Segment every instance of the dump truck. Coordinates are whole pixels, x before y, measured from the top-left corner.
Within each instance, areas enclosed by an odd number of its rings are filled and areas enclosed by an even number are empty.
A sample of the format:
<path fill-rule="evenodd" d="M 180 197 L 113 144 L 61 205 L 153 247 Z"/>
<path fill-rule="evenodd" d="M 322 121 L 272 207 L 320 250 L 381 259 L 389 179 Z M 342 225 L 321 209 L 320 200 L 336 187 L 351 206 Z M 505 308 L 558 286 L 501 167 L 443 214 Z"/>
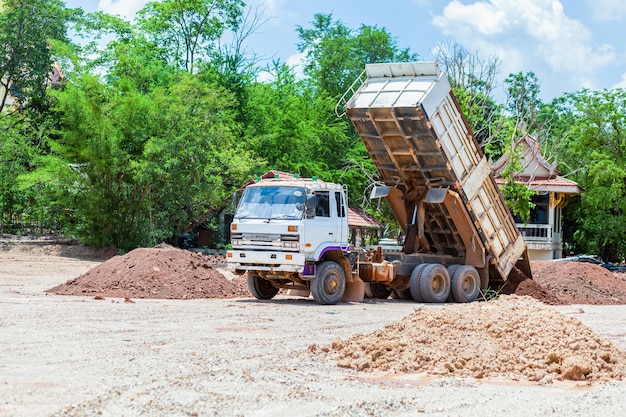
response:
<path fill-rule="evenodd" d="M 238 273 L 248 272 L 248 286 L 253 296 L 260 299 L 272 299 L 282 287 L 298 295 L 311 296 L 320 304 L 333 304 L 343 300 L 359 301 L 365 297 L 382 298 L 393 297 L 431 303 L 475 301 L 490 285 L 504 284 L 514 268 L 532 278 L 527 247 L 495 182 L 488 162 L 462 113 L 448 81 L 436 62 L 369 64 L 338 103 L 337 114 L 351 119 L 378 171 L 379 183 L 372 189 L 371 198 L 384 198 L 405 235 L 401 251 L 363 250 L 350 245 L 347 218 L 347 187 L 313 178 L 263 178 L 246 187 L 237 208 L 231 228 L 232 249 L 227 252 L 228 267 Z"/>

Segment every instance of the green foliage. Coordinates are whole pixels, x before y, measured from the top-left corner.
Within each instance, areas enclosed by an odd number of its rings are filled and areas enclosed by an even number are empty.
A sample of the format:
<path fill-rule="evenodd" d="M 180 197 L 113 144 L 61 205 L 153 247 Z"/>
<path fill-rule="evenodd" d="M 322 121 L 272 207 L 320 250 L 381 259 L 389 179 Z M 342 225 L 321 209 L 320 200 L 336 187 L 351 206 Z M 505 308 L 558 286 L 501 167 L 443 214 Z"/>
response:
<path fill-rule="evenodd" d="M 536 193 L 529 189 L 525 184 L 516 182 L 515 177 L 523 168 L 520 158 L 519 149 L 512 145 L 506 154 L 508 158 L 507 164 L 500 174 L 505 183 L 499 187 L 504 198 L 505 202 L 514 215 L 519 216 L 525 224 L 530 218 L 531 210 L 535 207 L 530 198 Z"/>
<path fill-rule="evenodd" d="M 572 213 L 567 213 L 568 217 L 577 219 L 575 232 L 571 232 L 579 252 L 597 254 L 607 261 L 622 261 L 626 254 L 626 169 L 626 91 L 621 89 L 610 91 L 583 91 L 567 95 L 553 106 L 552 110 L 569 123 L 559 126 L 565 142 L 562 147 L 561 165 L 572 173 L 572 178 L 578 182 L 585 190 L 578 204 L 571 206 Z"/>
<path fill-rule="evenodd" d="M 67 41 L 66 33 L 68 13 L 60 0 L 5 0 L 4 5 L 4 12 L 0 14 L 0 79 L 0 118 L 4 111 L 9 91 L 16 99 L 19 107 L 29 106 L 35 108 L 45 107 L 46 90 L 53 62 L 49 40 L 56 40 Z"/>
<path fill-rule="evenodd" d="M 0 48 L 3 58 L 0 62 L 0 229 L 14 233 L 36 233 L 56 231 L 65 220 L 64 214 L 54 199 L 49 198 L 55 183 L 42 177 L 42 181 L 33 180 L 35 170 L 49 151 L 49 137 L 54 134 L 54 121 L 48 117 L 51 103 L 47 93 L 51 85 L 51 76 L 54 57 L 67 47 L 67 27 L 73 12 L 65 8 L 62 2 L 54 0 L 30 0 L 22 1 L 6 0 L 0 16 Z M 9 98 L 15 101 L 10 106 Z"/>
<path fill-rule="evenodd" d="M 540 88 L 539 81 L 533 72 L 523 73 L 522 72 L 515 74 L 510 74 L 506 79 L 508 96 L 507 109 L 511 115 L 517 118 L 519 124 L 524 125 L 526 131 L 531 132 L 536 121 L 537 111 L 541 103 L 538 97 L 540 92 Z"/>
<path fill-rule="evenodd" d="M 364 69 L 365 64 L 372 63 L 416 60 L 418 55 L 410 54 L 409 49 L 399 49 L 397 42 L 384 28 L 361 25 L 357 32 L 345 26 L 342 22 L 333 20 L 332 14 L 315 14 L 312 23 L 313 28 L 307 29 L 299 26 L 297 30 L 301 41 L 298 45 L 299 52 L 304 53 L 307 59 L 304 69 L 305 74 L 309 76 L 316 87 L 336 100 L 341 96 Z"/>
<path fill-rule="evenodd" d="M 193 76 L 178 76 L 170 86 L 155 88 L 148 95 L 133 88 L 133 79 L 120 78 L 117 84 L 123 88 L 108 86 L 94 77 L 85 75 L 58 95 L 58 111 L 64 126 L 62 139 L 53 147 L 69 164 L 65 170 L 66 183 L 75 184 L 64 197 L 75 209 L 75 232 L 87 243 L 94 246 L 114 246 L 126 250 L 141 246 L 151 246 L 186 230 L 191 221 L 218 205 L 249 176 L 249 158 L 235 140 L 238 128 L 230 111 L 232 100 L 228 93 L 210 85 L 202 84 Z"/>
<path fill-rule="evenodd" d="M 31 117 L 24 117 L 17 112 L 0 119 L 0 229 L 12 233 L 47 233 L 60 231 L 67 219 L 66 214 L 57 201 L 57 177 L 49 172 L 39 172 L 38 167 L 43 164 L 48 150 L 50 129 L 47 124 Z"/>
<path fill-rule="evenodd" d="M 283 65 L 277 65 L 274 71 L 275 77 L 273 81 L 268 83 L 257 83 L 251 87 L 249 104 L 247 112 L 247 125 L 246 138 L 252 149 L 259 158 L 261 171 L 268 168 L 291 172 L 296 172 L 306 176 L 316 175 L 321 178 L 329 178 L 328 171 L 339 170 L 343 166 L 344 160 L 342 153 L 351 146 L 351 139 L 345 135 L 345 121 L 336 118 L 333 111 L 335 102 L 328 97 L 320 96 L 315 97 L 305 82 L 296 80 L 292 70 Z"/>
<path fill-rule="evenodd" d="M 244 5 L 243 0 L 165 0 L 151 2 L 138 12 L 139 25 L 155 45 L 159 46 L 167 55 L 173 64 L 189 72 L 194 73 L 196 61 L 206 58 L 216 49 L 216 42 L 227 29 L 236 29 L 239 25 Z"/>
<path fill-rule="evenodd" d="M 25 171 L 25 167 L 29 159 L 29 149 L 24 147 L 20 137 L 12 131 L 7 129 L 2 122 L 6 123 L 6 119 L 0 119 L 0 229 L 4 231 L 12 225 L 20 222 L 22 213 L 28 202 L 20 192 L 17 178 L 21 173 Z"/>

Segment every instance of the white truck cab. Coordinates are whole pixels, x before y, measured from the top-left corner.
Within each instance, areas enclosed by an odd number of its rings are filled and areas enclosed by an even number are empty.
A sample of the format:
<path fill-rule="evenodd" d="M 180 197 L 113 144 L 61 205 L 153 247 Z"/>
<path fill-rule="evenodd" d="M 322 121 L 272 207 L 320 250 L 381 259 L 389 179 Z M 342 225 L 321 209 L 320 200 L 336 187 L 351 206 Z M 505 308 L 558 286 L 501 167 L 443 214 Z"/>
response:
<path fill-rule="evenodd" d="M 245 188 L 237 207 L 231 227 L 231 249 L 227 253 L 228 268 L 238 273 L 248 272 L 248 282 L 251 293 L 259 299 L 273 298 L 281 287 L 302 291 L 311 291 L 316 301 L 325 304 L 333 304 L 342 298 L 347 274 L 352 275 L 340 259 L 346 259 L 345 254 L 349 249 L 349 235 L 347 209 L 347 191 L 344 186 L 319 180 L 315 178 L 301 178 L 296 174 L 291 178 L 259 179 Z M 311 288 L 311 281 L 318 282 L 321 264 L 332 261 L 330 277 L 320 279 L 328 281 L 317 288 Z M 341 272 L 344 276 L 332 276 Z"/>

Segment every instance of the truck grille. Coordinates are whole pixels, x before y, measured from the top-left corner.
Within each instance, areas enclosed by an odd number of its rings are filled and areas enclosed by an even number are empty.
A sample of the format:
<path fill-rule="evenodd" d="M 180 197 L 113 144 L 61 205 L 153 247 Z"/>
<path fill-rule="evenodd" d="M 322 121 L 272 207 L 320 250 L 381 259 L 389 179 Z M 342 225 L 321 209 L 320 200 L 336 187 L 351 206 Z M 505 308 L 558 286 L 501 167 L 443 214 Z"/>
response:
<path fill-rule="evenodd" d="M 241 249 L 245 248 L 256 249 L 265 249 L 270 248 L 276 250 L 280 250 L 297 251 L 299 248 L 299 235 L 295 234 L 266 234 L 244 233 L 231 233 L 231 243 L 234 249 L 238 248 Z"/>

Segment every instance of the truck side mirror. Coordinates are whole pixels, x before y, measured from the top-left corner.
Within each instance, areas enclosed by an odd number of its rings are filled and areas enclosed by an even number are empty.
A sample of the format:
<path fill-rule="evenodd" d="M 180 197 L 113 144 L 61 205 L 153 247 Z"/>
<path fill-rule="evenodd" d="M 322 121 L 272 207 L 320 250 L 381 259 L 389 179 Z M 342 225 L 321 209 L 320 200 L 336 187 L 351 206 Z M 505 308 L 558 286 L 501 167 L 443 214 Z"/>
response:
<path fill-rule="evenodd" d="M 382 198 L 387 196 L 389 193 L 391 187 L 389 186 L 374 186 L 372 190 L 370 195 L 370 199 Z"/>
<path fill-rule="evenodd" d="M 305 207 L 305 218 L 315 218 L 316 209 L 317 203 L 317 196 L 313 194 L 314 195 L 307 195 Z"/>

